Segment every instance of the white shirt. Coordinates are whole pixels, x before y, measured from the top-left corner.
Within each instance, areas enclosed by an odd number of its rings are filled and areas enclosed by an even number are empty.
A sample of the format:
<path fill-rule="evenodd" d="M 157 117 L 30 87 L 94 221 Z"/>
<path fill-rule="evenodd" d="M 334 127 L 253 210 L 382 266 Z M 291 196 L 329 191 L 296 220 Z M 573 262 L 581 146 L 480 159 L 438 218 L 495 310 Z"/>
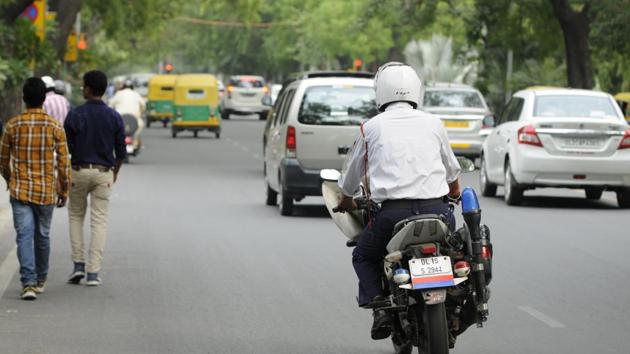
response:
<path fill-rule="evenodd" d="M 444 128 L 440 119 L 430 114 L 412 108 L 410 104 L 399 102 L 389 105 L 384 112 L 367 121 L 363 126 L 363 134 L 359 134 L 347 158 L 345 173 L 339 181 L 339 185 L 346 196 L 354 196 L 365 173 L 365 154 L 367 141 L 368 159 L 368 175 L 372 200 L 378 203 L 388 200 L 405 199 L 429 199 L 441 197 L 448 194 L 449 190 L 448 184 L 453 182 L 460 176 L 461 168 L 451 148 Z"/>
<path fill-rule="evenodd" d="M 140 119 L 145 108 L 144 99 L 138 93 L 131 89 L 122 89 L 117 92 L 108 102 L 109 106 L 115 110 L 121 115 L 126 114 L 130 114 Z"/>

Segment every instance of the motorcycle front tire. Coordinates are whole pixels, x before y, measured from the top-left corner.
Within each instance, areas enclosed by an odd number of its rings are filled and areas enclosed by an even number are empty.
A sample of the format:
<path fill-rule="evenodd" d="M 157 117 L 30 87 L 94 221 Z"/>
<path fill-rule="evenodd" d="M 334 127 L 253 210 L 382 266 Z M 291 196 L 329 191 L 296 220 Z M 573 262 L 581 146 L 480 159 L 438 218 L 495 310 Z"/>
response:
<path fill-rule="evenodd" d="M 420 344 L 418 352 L 421 354 L 449 354 L 449 346 L 448 325 L 446 315 L 445 303 L 431 305 L 416 306 L 418 312 L 417 315 L 418 322 L 422 325 L 420 336 Z"/>

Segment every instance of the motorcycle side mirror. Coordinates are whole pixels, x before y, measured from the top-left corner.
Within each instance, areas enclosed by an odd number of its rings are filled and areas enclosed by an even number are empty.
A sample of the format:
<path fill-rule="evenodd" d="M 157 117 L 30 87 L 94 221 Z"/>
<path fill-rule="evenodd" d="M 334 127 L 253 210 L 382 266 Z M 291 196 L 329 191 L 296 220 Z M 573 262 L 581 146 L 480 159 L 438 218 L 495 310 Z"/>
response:
<path fill-rule="evenodd" d="M 332 169 L 324 169 L 320 171 L 320 177 L 325 181 L 332 181 L 334 182 L 338 181 L 341 176 L 341 174 L 338 170 Z"/>
<path fill-rule="evenodd" d="M 470 159 L 465 157 L 458 156 L 457 159 L 463 172 L 465 173 L 474 171 L 475 170 L 475 166 L 474 162 Z"/>

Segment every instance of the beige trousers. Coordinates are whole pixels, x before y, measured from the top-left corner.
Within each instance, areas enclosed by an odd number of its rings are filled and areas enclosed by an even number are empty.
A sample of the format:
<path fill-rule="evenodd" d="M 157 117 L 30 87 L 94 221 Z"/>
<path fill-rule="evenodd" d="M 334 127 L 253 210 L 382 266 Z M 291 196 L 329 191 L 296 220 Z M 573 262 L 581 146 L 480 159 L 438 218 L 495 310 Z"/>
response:
<path fill-rule="evenodd" d="M 109 200 L 113 183 L 113 171 L 103 172 L 96 169 L 82 169 L 78 171 L 72 170 L 71 188 L 69 194 L 69 202 L 68 206 L 70 237 L 73 261 L 85 263 L 83 225 L 88 205 L 88 195 L 90 199 L 90 224 L 91 236 L 88 260 L 86 270 L 90 273 L 96 273 L 100 271 L 107 234 L 107 221 L 109 206 Z"/>

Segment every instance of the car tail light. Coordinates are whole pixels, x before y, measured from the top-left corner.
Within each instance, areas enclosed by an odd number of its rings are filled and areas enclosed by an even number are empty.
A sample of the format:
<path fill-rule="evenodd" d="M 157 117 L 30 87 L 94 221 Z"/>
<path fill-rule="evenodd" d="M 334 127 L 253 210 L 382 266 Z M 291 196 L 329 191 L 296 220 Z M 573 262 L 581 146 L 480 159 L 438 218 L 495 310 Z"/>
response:
<path fill-rule="evenodd" d="M 290 157 L 295 157 L 296 155 L 296 131 L 294 127 L 292 126 L 288 126 L 287 130 L 286 141 L 286 148 L 287 156 Z"/>
<path fill-rule="evenodd" d="M 437 246 L 434 244 L 428 244 L 424 245 L 421 245 L 420 248 L 420 252 L 424 255 L 432 255 L 436 253 L 437 251 Z"/>
<path fill-rule="evenodd" d="M 129 145 L 132 144 L 132 138 L 130 136 L 126 136 L 125 139 L 125 144 Z"/>
<path fill-rule="evenodd" d="M 630 128 L 628 128 L 625 132 L 625 133 L 618 148 L 619 149 L 621 149 L 630 148 Z"/>
<path fill-rule="evenodd" d="M 534 127 L 532 125 L 528 125 L 523 127 L 518 130 L 518 143 L 521 144 L 536 146 L 542 147 L 543 146 Z"/>

